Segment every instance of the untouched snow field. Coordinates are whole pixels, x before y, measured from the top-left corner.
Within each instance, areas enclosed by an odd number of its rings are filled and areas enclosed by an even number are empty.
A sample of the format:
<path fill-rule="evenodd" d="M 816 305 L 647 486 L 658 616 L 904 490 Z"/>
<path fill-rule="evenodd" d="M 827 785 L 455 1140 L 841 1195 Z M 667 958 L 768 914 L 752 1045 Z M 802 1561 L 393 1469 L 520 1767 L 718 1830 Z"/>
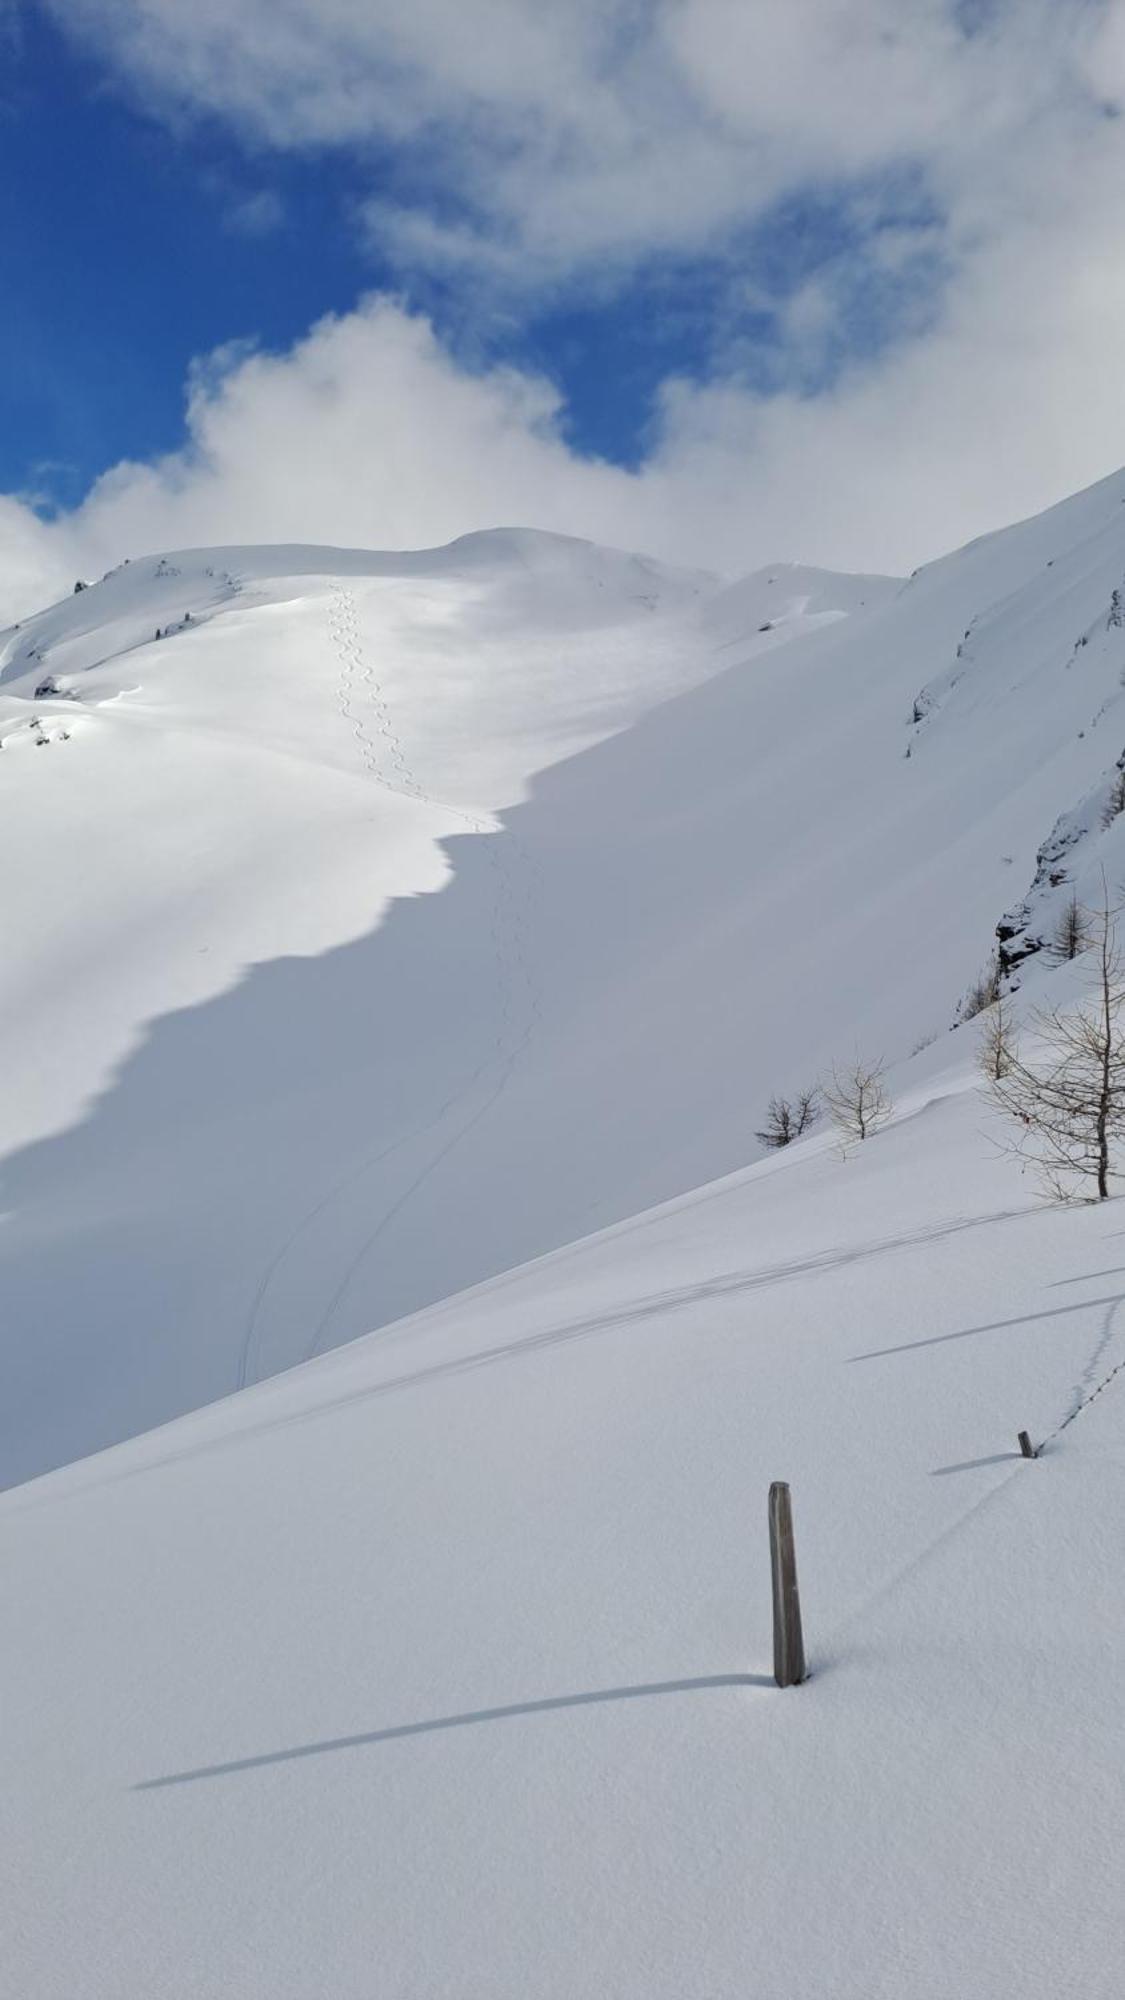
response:
<path fill-rule="evenodd" d="M 1124 1208 L 1045 1210 L 989 1138 L 989 1117 L 969 1083 L 967 1032 L 913 1064 L 894 1124 L 845 1161 L 821 1138 L 2 1500 L 6 1990 L 50 2000 L 448 1996 L 452 1999 L 801 2000 L 994 2000 L 1006 1994 L 1108 2000 L 1120 1991 L 1125 1642 L 1125 1371 L 1030 1464 L 1016 1456 L 1016 1430 L 1052 1433 L 1125 1355 Z M 772 1687 L 765 1501 L 775 1477 L 791 1480 L 811 1681 L 785 1693 Z"/>

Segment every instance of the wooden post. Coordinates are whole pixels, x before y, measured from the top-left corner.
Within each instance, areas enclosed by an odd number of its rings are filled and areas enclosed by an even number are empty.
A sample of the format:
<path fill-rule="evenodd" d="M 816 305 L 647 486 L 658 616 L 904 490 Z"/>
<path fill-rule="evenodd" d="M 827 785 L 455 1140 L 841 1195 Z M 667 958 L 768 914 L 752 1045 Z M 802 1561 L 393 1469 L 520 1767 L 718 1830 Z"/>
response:
<path fill-rule="evenodd" d="M 1032 1459 L 1036 1457 L 1037 1453 L 1030 1440 L 1029 1435 L 1026 1431 L 1022 1431 L 1017 1434 L 1021 1453 L 1024 1458 Z"/>
<path fill-rule="evenodd" d="M 769 1522 L 773 1602 L 774 1678 L 779 1687 L 797 1686 L 807 1678 L 796 1568 L 790 1493 L 787 1482 L 773 1482 L 769 1492 Z"/>

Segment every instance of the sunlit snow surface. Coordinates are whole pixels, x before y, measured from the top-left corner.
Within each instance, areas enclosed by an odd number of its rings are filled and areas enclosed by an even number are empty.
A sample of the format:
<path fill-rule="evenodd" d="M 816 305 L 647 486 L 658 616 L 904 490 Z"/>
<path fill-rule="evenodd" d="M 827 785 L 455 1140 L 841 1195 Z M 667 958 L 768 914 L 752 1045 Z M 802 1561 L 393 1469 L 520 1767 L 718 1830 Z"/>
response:
<path fill-rule="evenodd" d="M 302 550 L 222 550 L 133 564 L 4 639 L 0 716 L 5 991 L 2 1194 L 3 1477 L 17 1480 L 173 1417 L 179 1419 L 2 1496 L 5 1988 L 43 2000 L 191 1999 L 831 2000 L 1108 2000 L 1120 1991 L 1125 1685 L 1125 1209 L 1043 1208 L 977 1086 L 974 1025 L 949 1029 L 1006 911 L 1020 949 L 1048 935 L 1065 898 L 1123 885 L 1122 820 L 1102 823 L 1125 733 L 1125 478 L 894 584 L 778 568 L 733 588 L 581 544 L 505 531 L 413 558 Z M 895 1122 L 844 1159 L 827 1131 L 754 1165 L 765 1102 L 857 1050 L 889 1060 Z M 765 1498 L 774 1478 L 792 1484 L 811 1681 L 783 1694 L 772 1687 Z M 1027 954 L 1014 1006 L 1077 992 L 1084 973 Z"/>
<path fill-rule="evenodd" d="M 650 1108 L 604 1086 L 594 1042 L 628 998 L 615 965 L 643 880 L 615 888 L 627 850 L 566 796 L 585 750 L 670 697 L 896 586 L 780 567 L 727 596 L 714 580 L 556 537 L 498 530 L 429 554 L 390 557 L 319 549 L 215 550 L 132 563 L 4 638 L 0 674 L 0 837 L 9 860 L 0 897 L 5 944 L 0 1262 L 0 1480 L 23 1477 L 216 1396 L 699 1178 L 695 1160 L 653 1157 Z M 578 1138 L 584 1103 L 619 1131 L 597 1174 Z M 565 759 L 562 799 L 520 805 L 539 774 Z M 622 796 L 628 842 L 644 837 L 640 798 Z"/>
<path fill-rule="evenodd" d="M 4 842 L 4 1154 L 0 1174 L 0 1478 L 20 1479 L 177 1415 L 749 1161 L 769 1094 L 798 1088 L 857 1047 L 896 1063 L 949 1026 L 1003 914 L 1028 893 L 1058 817 L 1079 833 L 1032 899 L 1057 899 L 1115 869 L 1123 820 L 1103 834 L 1099 817 L 1125 737 L 1125 631 L 1113 612 L 1125 575 L 1125 479 L 1116 479 L 896 584 L 778 567 L 732 587 L 582 542 L 505 529 L 410 557 L 308 549 L 214 550 L 131 563 L 6 637 L 0 680 L 0 835 Z"/>
<path fill-rule="evenodd" d="M 45 2000 L 121 1996 L 472 1996 L 474 2000 L 832 1995 L 835 2000 L 1114 1996 L 1120 1983 L 1125 1673 L 1125 1373 L 1032 1464 L 1017 1456 L 1017 1429 L 1042 1439 L 1125 1354 L 1122 1208 L 1043 1211 L 1008 1162 L 992 1155 L 975 1093 L 928 1099 L 920 1084 L 893 1126 L 844 1163 L 818 1140 L 806 1147 L 2 1500 L 6 1985 Z M 777 1476 L 792 1483 L 811 1682 L 783 1693 L 772 1688 L 765 1494 Z"/>

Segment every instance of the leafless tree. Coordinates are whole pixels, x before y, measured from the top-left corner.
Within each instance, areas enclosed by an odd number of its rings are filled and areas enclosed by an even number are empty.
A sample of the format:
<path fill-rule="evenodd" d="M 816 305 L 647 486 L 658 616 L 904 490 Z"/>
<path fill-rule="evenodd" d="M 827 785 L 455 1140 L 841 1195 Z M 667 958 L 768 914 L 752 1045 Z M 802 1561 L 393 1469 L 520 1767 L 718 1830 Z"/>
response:
<path fill-rule="evenodd" d="M 759 1141 L 770 1148 L 779 1149 L 791 1143 L 800 1136 L 816 1121 L 819 1105 L 819 1092 L 814 1088 L 800 1091 L 794 1100 L 781 1097 L 770 1097 L 764 1128 L 755 1133 Z"/>
<path fill-rule="evenodd" d="M 1077 893 L 1073 892 L 1060 917 L 1051 946 L 1051 955 L 1061 961 L 1072 961 L 1085 949 L 1090 940 L 1090 913 L 1078 902 Z"/>
<path fill-rule="evenodd" d="M 814 1085 L 799 1092 L 796 1101 L 797 1135 L 801 1134 L 815 1123 L 820 1114 L 820 1090 Z"/>
<path fill-rule="evenodd" d="M 970 1020 L 992 1006 L 999 1000 L 1001 992 L 1001 969 L 999 956 L 995 955 L 970 986 L 961 1004 L 960 1015 L 962 1022 Z"/>
<path fill-rule="evenodd" d="M 1006 998 L 999 994 L 993 1004 L 986 1009 L 978 1055 L 980 1066 L 989 1083 L 997 1081 L 1006 1075 L 1011 1065 L 1013 1050 L 1013 1035 L 1010 1007 Z"/>
<path fill-rule="evenodd" d="M 834 1066 L 821 1088 L 829 1114 L 845 1142 L 851 1139 L 864 1141 L 889 1118 L 893 1107 L 885 1086 L 886 1065 L 883 1060 L 867 1061 L 857 1056 L 844 1066 Z"/>
<path fill-rule="evenodd" d="M 989 1082 L 992 1099 L 1017 1127 L 1012 1149 L 1033 1163 L 1052 1196 L 1068 1200 L 1092 1181 L 1099 1201 L 1110 1193 L 1113 1146 L 1125 1133 L 1125 1029 L 1120 1018 L 1125 1007 L 1125 965 L 1118 944 L 1116 913 L 1107 896 L 1102 909 L 1092 917 L 1084 911 L 1088 932 L 1093 927 L 1094 981 L 1088 998 L 1067 1012 L 1054 1006 L 1039 1010 L 1032 1020 L 1033 1046 L 1029 1056 L 1010 1044 L 1005 1068 Z"/>

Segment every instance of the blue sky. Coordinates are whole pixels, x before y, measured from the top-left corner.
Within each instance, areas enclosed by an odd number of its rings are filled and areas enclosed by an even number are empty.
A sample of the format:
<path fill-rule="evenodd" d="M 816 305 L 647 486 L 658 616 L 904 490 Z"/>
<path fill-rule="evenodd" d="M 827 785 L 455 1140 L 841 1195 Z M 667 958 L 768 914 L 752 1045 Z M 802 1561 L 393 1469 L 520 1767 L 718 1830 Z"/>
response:
<path fill-rule="evenodd" d="M 0 108 L 0 226 L 4 248 L 4 309 L 0 316 L 0 488 L 28 491 L 71 505 L 95 476 L 122 457 L 149 457 L 177 446 L 182 437 L 185 381 L 191 359 L 233 339 L 286 347 L 319 313 L 349 308 L 359 290 L 388 276 L 361 248 L 347 217 L 352 188 L 347 163 L 326 154 L 311 162 L 253 157 L 216 122 L 174 131 L 134 109 L 105 68 L 57 30 L 40 11 L 23 14 Z M 262 231 L 239 224 L 240 206 L 267 192 L 279 198 L 283 219 Z"/>
<path fill-rule="evenodd" d="M 557 275 L 540 297 L 484 302 L 459 272 L 399 267 L 355 221 L 359 205 L 399 180 L 394 147 L 313 145 L 292 153 L 205 115 L 170 121 L 141 109 L 141 93 L 125 91 L 111 67 L 33 6 L 20 15 L 0 113 L 0 221 L 7 278 L 0 327 L 0 488 L 25 494 L 42 511 L 75 504 L 95 477 L 122 457 L 147 459 L 176 448 L 183 436 L 184 384 L 193 359 L 233 340 L 284 350 L 322 313 L 347 311 L 365 289 L 389 287 L 428 310 L 445 336 L 475 362 L 500 359 L 545 373 L 563 393 L 563 432 L 575 449 L 635 467 L 647 454 L 660 384 L 668 377 L 704 381 L 720 367 L 761 388 L 796 374 L 805 392 L 823 387 L 849 358 L 876 353 L 929 311 L 941 265 L 928 240 L 934 212 L 909 174 L 798 186 L 701 255 L 682 245 L 598 284 Z M 780 316 L 799 287 L 827 272 L 838 310 L 832 332 L 803 363 L 794 360 Z M 870 247 L 890 227 L 917 231 L 919 245 L 889 280 L 873 283 Z M 857 223 L 856 197 L 874 200 L 874 216 Z"/>
<path fill-rule="evenodd" d="M 182 439 L 185 384 L 192 359 L 234 340 L 284 350 L 325 312 L 345 312 L 368 288 L 402 288 L 405 280 L 354 225 L 354 205 L 380 181 L 379 162 L 320 147 L 299 156 L 242 143 L 216 119 L 168 126 L 140 110 L 101 64 L 36 9 L 23 15 L 0 111 L 0 216 L 6 277 L 0 328 L 0 487 L 34 496 L 41 508 L 74 504 L 95 477 L 122 457 L 146 459 L 175 448 Z M 700 348 L 698 313 L 663 299 L 661 311 L 648 309 L 659 286 L 649 281 L 635 298 L 593 310 L 570 301 L 511 320 L 505 312 L 468 331 L 475 351 L 526 360 L 558 380 L 566 392 L 570 432 L 585 449 L 636 461 L 655 390 L 663 375 L 694 367 Z M 404 283 L 458 339 L 466 340 L 465 312 L 453 287 L 416 272 Z M 685 274 L 684 289 L 699 300 L 700 274 Z"/>
<path fill-rule="evenodd" d="M 0 612 L 135 550 L 214 540 L 290 539 L 415 547 L 498 521 L 522 521 L 735 571 L 780 558 L 899 570 L 1090 481 L 1125 459 L 1125 117 L 1125 0 L 553 0 L 193 0 L 0 0 L 0 269 Z"/>

